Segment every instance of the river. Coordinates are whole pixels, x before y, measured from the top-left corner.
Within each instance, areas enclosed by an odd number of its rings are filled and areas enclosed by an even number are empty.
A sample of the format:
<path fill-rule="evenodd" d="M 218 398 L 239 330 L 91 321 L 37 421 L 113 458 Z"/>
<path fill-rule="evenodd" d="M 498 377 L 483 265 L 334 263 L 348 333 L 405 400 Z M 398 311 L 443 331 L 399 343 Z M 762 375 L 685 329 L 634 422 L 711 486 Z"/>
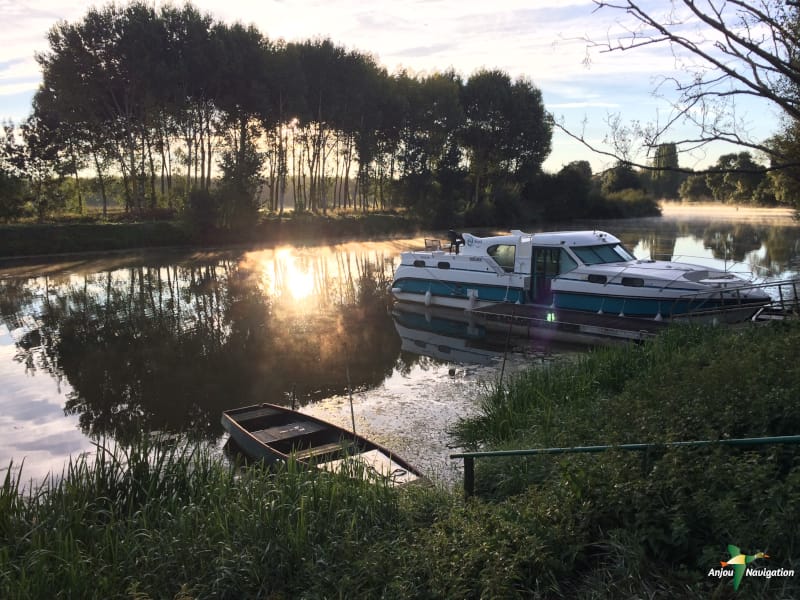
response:
<path fill-rule="evenodd" d="M 429 316 L 391 312 L 385 292 L 401 249 L 422 246 L 421 238 L 358 242 L 319 247 L 282 247 L 255 249 L 144 251 L 98 256 L 3 262 L 0 270 L 0 470 L 22 468 L 23 481 L 42 481 L 48 472 L 59 476 L 68 458 L 92 451 L 97 440 L 127 442 L 143 432 L 179 432 L 221 448 L 225 440 L 219 421 L 221 410 L 264 401 L 289 404 L 342 425 L 351 426 L 351 404 L 357 430 L 406 457 L 435 479 L 453 482 L 461 465 L 450 461 L 449 425 L 476 410 L 483 388 L 523 368 L 583 349 L 541 340 L 494 337 L 470 323 L 432 322 Z M 787 210 L 667 206 L 661 218 L 569 224 L 566 228 L 600 228 L 617 235 L 640 258 L 673 256 L 677 259 L 726 266 L 764 280 L 788 278 L 800 272 L 800 228 Z M 426 344 L 408 333 L 421 331 L 430 336 Z"/>

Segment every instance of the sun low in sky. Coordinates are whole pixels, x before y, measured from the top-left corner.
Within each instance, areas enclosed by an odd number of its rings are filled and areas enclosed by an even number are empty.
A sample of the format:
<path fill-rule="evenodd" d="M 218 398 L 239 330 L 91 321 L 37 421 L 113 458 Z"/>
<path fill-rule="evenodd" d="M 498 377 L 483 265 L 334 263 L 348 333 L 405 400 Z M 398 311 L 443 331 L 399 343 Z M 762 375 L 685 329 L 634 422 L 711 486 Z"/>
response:
<path fill-rule="evenodd" d="M 372 54 L 391 73 L 403 69 L 416 74 L 454 69 L 466 78 L 480 68 L 500 69 L 515 78 L 526 77 L 542 90 L 546 109 L 573 132 L 581 133 L 594 145 L 603 146 L 610 115 L 619 114 L 626 123 L 634 119 L 644 123 L 662 120 L 669 112 L 669 103 L 653 94 L 661 77 L 675 75 L 676 61 L 667 47 L 653 46 L 622 53 L 604 53 L 588 49 L 586 39 L 603 41 L 626 27 L 623 11 L 597 10 L 592 0 L 415 0 L 400 2 L 393 0 L 264 0 L 196 0 L 191 4 L 222 22 L 253 24 L 268 38 L 293 41 L 324 37 L 346 48 Z M 59 0 L 0 0 L 0 118 L 19 122 L 30 113 L 31 99 L 42 78 L 33 55 L 47 50 L 46 32 L 59 20 L 80 21 L 91 6 L 104 6 L 103 2 L 78 0 L 67 4 Z M 590 160 L 595 171 L 612 165 L 614 159 L 594 153 L 556 129 L 553 140 L 553 151 L 543 167 L 553 172 L 573 160 Z M 753 105 L 751 122 L 756 137 L 765 138 L 779 130 L 778 117 L 763 106 Z M 715 162 L 719 154 L 731 151 L 730 147 L 694 157 L 699 166 Z M 643 0 L 640 4 L 667 11 L 670 3 L 659 0 Z M 742 107 L 747 121 L 747 107 Z"/>

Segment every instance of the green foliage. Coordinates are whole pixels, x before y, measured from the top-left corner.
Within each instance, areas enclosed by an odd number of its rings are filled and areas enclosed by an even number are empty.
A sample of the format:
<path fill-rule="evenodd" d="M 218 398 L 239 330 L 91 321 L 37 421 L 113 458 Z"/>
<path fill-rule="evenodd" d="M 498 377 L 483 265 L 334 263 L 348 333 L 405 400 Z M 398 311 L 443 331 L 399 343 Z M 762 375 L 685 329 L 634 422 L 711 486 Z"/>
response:
<path fill-rule="evenodd" d="M 193 239 L 177 224 L 170 221 L 122 223 L 98 223 L 84 222 L 88 218 L 79 216 L 74 221 L 56 224 L 42 224 L 10 225 L 0 226 L 0 256 L 16 256 L 127 249 L 149 247 L 178 246 L 188 244 Z"/>
<path fill-rule="evenodd" d="M 146 440 L 127 448 L 99 447 L 92 461 L 81 457 L 70 464 L 63 475 L 19 496 L 19 479 L 9 475 L 0 491 L 2 518 L 0 564 L 0 594 L 4 598 L 44 598 L 60 591 L 72 597 L 105 598 L 135 591 L 138 597 L 173 597 L 188 589 L 192 597 L 238 598 L 259 596 L 290 597 L 317 584 L 314 573 L 326 574 L 330 582 L 336 573 L 353 572 L 349 562 L 358 560 L 363 547 L 398 526 L 398 496 L 391 488 L 315 472 L 299 471 L 293 463 L 273 474 L 257 466 L 239 472 L 224 465 L 207 450 L 181 444 L 168 446 Z"/>
<path fill-rule="evenodd" d="M 26 187 L 24 179 L 21 174 L 24 163 L 22 148 L 16 139 L 15 130 L 13 123 L 2 123 L 0 130 L 0 221 L 7 222 L 22 216 L 25 202 Z"/>
<path fill-rule="evenodd" d="M 658 198 L 679 199 L 679 187 L 685 177 L 678 171 L 679 163 L 676 143 L 665 143 L 656 147 L 655 154 L 652 163 L 654 170 L 648 172 L 649 188 L 652 194 Z"/>
<path fill-rule="evenodd" d="M 656 201 L 642 189 L 626 188 L 618 192 L 602 193 L 591 177 L 591 170 L 588 164 L 572 163 L 564 167 L 557 175 L 542 174 L 523 189 L 527 200 L 523 213 L 528 219 L 537 218 L 544 220 L 569 220 L 578 215 L 599 218 L 621 218 L 660 215 L 660 210 Z"/>
<path fill-rule="evenodd" d="M 642 189 L 642 182 L 637 172 L 628 164 L 620 164 L 602 173 L 602 178 L 601 191 L 606 195 L 628 189 Z"/>
<path fill-rule="evenodd" d="M 641 189 L 632 189 L 628 188 L 617 192 L 610 193 L 606 195 L 603 208 L 604 216 L 611 217 L 639 217 L 660 215 L 660 209 L 656 200 L 649 194 Z"/>
<path fill-rule="evenodd" d="M 790 163 L 782 168 L 771 171 L 767 174 L 769 186 L 775 199 L 778 203 L 800 208 L 800 169 L 797 165 L 796 157 L 800 155 L 800 124 L 796 121 L 788 121 L 784 129 L 765 142 L 773 155 L 772 164 L 777 165 L 784 163 Z"/>
<path fill-rule="evenodd" d="M 101 183 L 107 173 L 121 173 L 122 190 L 102 189 L 103 201 L 122 204 L 132 212 L 164 203 L 178 207 L 193 189 L 212 191 L 215 166 L 223 173 L 221 224 L 228 228 L 252 221 L 256 193 L 266 181 L 266 204 L 271 212 L 282 211 L 289 192 L 297 210 L 326 213 L 330 208 L 385 209 L 404 204 L 430 223 L 443 224 L 484 198 L 502 214 L 513 214 L 521 197 L 508 191 L 537 172 L 550 149 L 551 125 L 538 90 L 531 82 L 496 71 L 475 73 L 466 84 L 453 71 L 415 79 L 403 73 L 391 77 L 368 53 L 348 50 L 326 39 L 292 42 L 272 41 L 252 26 L 221 24 L 190 5 L 154 7 L 141 2 L 90 9 L 77 23 L 58 22 L 48 34 L 49 50 L 37 56 L 45 82 L 35 99 L 33 122 L 45 135 L 29 138 L 43 157 L 47 151 L 57 175 L 75 177 L 83 168 L 94 168 Z"/>
<path fill-rule="evenodd" d="M 716 201 L 728 203 L 752 203 L 756 195 L 756 191 L 766 178 L 766 171 L 762 166 L 754 162 L 752 155 L 748 152 L 742 152 L 737 154 L 727 154 L 720 157 L 717 162 L 716 167 L 721 171 L 709 173 L 706 177 L 706 182 L 713 197 Z"/>
<path fill-rule="evenodd" d="M 477 481 L 486 495 L 527 503 L 533 510 L 566 506 L 564 530 L 547 529 L 544 546 L 571 550 L 571 558 L 563 568 L 578 576 L 565 578 L 583 593 L 600 584 L 606 590 L 630 589 L 625 595 L 639 595 L 652 588 L 672 591 L 665 594 L 701 597 L 731 583 L 706 578 L 707 570 L 724 558 L 727 543 L 755 549 L 767 548 L 781 559 L 775 567 L 796 568 L 799 537 L 800 496 L 796 487 L 800 477 L 800 455 L 794 446 L 767 446 L 752 448 L 691 448 L 663 450 L 640 456 L 629 453 L 545 457 L 505 464 L 489 459 L 478 462 Z M 488 395 L 478 417 L 461 422 L 455 431 L 466 446 L 490 448 L 567 446 L 789 435 L 800 431 L 800 414 L 794 400 L 800 391 L 800 373 L 792 357 L 800 350 L 800 324 L 790 323 L 734 331 L 717 328 L 676 327 L 646 345 L 601 350 L 578 360 L 540 367 Z M 750 578 L 747 591 L 755 597 L 792 596 L 796 582 Z"/>
<path fill-rule="evenodd" d="M 184 222 L 188 225 L 191 230 L 200 234 L 204 234 L 214 229 L 219 225 L 220 217 L 220 209 L 218 203 L 218 199 L 215 194 L 205 190 L 193 190 L 189 195 L 189 199 L 185 206 L 183 216 Z"/>
<path fill-rule="evenodd" d="M 17 219 L 23 215 L 25 201 L 24 196 L 25 184 L 23 180 L 6 170 L 0 169 L 0 221 L 7 222 Z"/>
<path fill-rule="evenodd" d="M 712 192 L 708 185 L 705 175 L 691 175 L 680 185 L 679 192 L 680 198 L 691 202 L 707 201 L 712 199 Z"/>

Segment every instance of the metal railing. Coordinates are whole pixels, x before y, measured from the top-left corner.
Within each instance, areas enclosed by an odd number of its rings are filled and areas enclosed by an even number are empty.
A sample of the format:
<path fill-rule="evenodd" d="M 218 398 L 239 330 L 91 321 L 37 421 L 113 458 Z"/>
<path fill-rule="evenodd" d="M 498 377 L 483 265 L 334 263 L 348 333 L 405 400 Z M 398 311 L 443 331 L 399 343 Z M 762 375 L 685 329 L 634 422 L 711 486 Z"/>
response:
<path fill-rule="evenodd" d="M 736 446 L 755 446 L 773 444 L 800 444 L 800 435 L 712 440 L 684 441 L 656 443 L 636 443 L 613 445 L 582 446 L 563 448 L 547 448 L 456 453 L 449 455 L 451 459 L 464 459 L 464 492 L 466 497 L 471 497 L 474 493 L 474 459 L 501 457 L 583 453 L 598 453 L 610 450 L 637 451 L 649 452 L 655 450 L 676 447 Z"/>
<path fill-rule="evenodd" d="M 752 309 L 754 314 L 758 315 L 761 309 L 768 309 L 777 313 L 790 314 L 800 314 L 800 279 L 795 278 L 783 280 L 737 285 L 709 290 L 704 290 L 682 295 L 674 299 L 669 316 L 676 319 L 689 319 L 711 315 L 716 315 L 724 317 L 727 313 L 732 313 L 745 309 Z M 747 300 L 747 292 L 760 289 L 770 297 L 771 301 L 759 306 Z M 688 302 L 690 306 L 687 312 L 675 312 L 674 307 L 682 302 Z"/>

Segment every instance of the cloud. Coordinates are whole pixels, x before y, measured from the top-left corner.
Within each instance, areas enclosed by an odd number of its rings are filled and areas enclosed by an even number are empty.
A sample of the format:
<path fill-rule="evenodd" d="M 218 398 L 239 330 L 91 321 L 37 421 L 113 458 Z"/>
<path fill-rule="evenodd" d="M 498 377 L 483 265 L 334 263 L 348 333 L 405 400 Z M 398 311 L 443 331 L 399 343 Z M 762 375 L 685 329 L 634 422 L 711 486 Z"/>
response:
<path fill-rule="evenodd" d="M 403 49 L 398 52 L 398 55 L 406 57 L 430 56 L 445 53 L 453 48 L 453 44 L 435 44 L 435 45 L 411 47 Z"/>
<path fill-rule="evenodd" d="M 615 102 L 589 101 L 582 102 L 572 102 L 548 104 L 547 108 L 551 110 L 556 109 L 570 109 L 593 108 L 620 108 L 620 104 Z"/>
<path fill-rule="evenodd" d="M 631 28 L 635 24 L 622 10 L 600 9 L 590 0 L 496 0 L 492 2 L 470 2 L 463 0 L 372 0 L 285 0 L 193 0 L 193 5 L 221 22 L 253 24 L 269 38 L 294 41 L 326 36 L 346 48 L 371 54 L 392 73 L 402 68 L 417 74 L 453 69 L 467 77 L 481 68 L 500 69 L 515 77 L 525 77 L 542 90 L 549 110 L 562 110 L 574 116 L 584 110 L 594 120 L 609 110 L 624 111 L 645 121 L 653 117 L 657 107 L 666 105 L 652 96 L 660 76 L 675 76 L 682 80 L 689 74 L 680 70 L 685 64 L 675 58 L 668 46 L 650 46 L 627 52 L 604 52 L 592 47 L 591 40 L 601 42 Z M 79 21 L 92 6 L 104 6 L 93 0 L 64 3 L 60 0 L 0 0 L 0 39 L 4 40 L 0 52 L 0 117 L 29 113 L 31 99 L 41 77 L 33 53 L 47 51 L 46 33 L 58 20 Z M 648 0 L 648 7 L 669 12 L 671 5 Z M 765 133 L 776 128 L 771 118 L 762 123 Z M 689 22 L 685 29 L 690 32 L 697 22 Z M 668 85 L 662 91 L 667 95 L 673 92 Z"/>
<path fill-rule="evenodd" d="M 19 82 L 17 83 L 0 83 L 0 96 L 9 96 L 29 93 L 32 95 L 36 90 L 38 86 L 38 82 Z"/>

